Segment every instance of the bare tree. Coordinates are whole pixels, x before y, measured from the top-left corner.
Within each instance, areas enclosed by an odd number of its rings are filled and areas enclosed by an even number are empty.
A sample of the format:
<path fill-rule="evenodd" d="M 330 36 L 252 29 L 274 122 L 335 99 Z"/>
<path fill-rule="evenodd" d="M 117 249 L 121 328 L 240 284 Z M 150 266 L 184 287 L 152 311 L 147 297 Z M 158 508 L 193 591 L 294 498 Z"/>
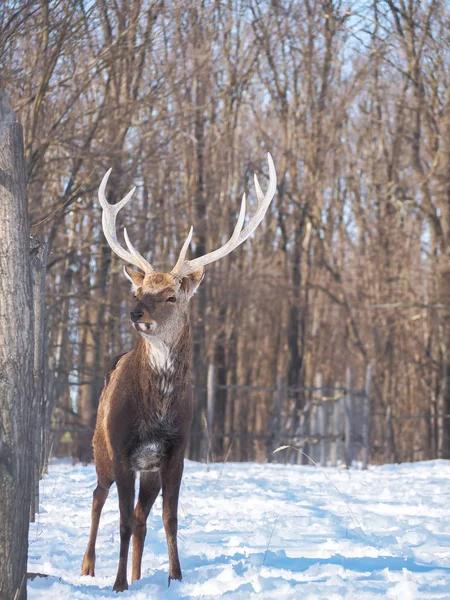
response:
<path fill-rule="evenodd" d="M 256 239 L 208 271 L 209 284 L 193 299 L 192 314 L 196 355 L 203 357 L 193 374 L 195 412 L 189 456 L 199 459 L 205 456 L 201 442 L 206 413 L 205 381 L 208 362 L 214 363 L 219 388 L 212 426 L 214 456 L 238 459 L 265 456 L 264 445 L 242 436 L 267 434 L 272 401 L 269 394 L 244 391 L 239 385 L 276 386 L 278 374 L 286 374 L 288 390 L 283 408 L 283 428 L 292 435 L 304 420 L 309 397 L 304 388 L 312 385 L 319 369 L 327 385 L 343 382 L 347 366 L 353 366 L 356 380 L 363 380 L 367 362 L 373 363 L 373 460 L 384 460 L 385 410 L 393 414 L 393 450 L 398 460 L 447 455 L 449 419 L 438 417 L 449 412 L 448 357 L 448 124 L 449 100 L 448 6 L 439 0 L 415 1 L 380 0 L 352 7 L 339 0 L 202 2 L 186 4 L 148 0 L 125 3 L 7 0 L 0 18 L 2 80 L 8 84 L 17 117 L 24 127 L 32 231 L 49 238 L 48 307 L 48 372 L 45 397 L 48 419 L 53 405 L 88 426 L 95 418 L 97 400 L 108 358 L 133 342 L 121 319 L 127 297 L 116 258 L 111 258 L 103 241 L 95 189 L 102 171 L 113 166 L 112 196 L 121 197 L 133 183 L 138 187 L 130 228 L 141 248 L 159 247 L 155 265 L 163 272 L 176 256 L 178 237 L 186 233 L 186 222 L 198 224 L 192 250 L 198 255 L 214 247 L 231 228 L 239 197 L 236 186 L 264 168 L 252 158 L 265 149 L 273 151 L 279 172 L 278 194 L 271 216 Z M 402 414 L 426 414 L 425 418 L 401 421 Z"/>
<path fill-rule="evenodd" d="M 26 599 L 26 573 L 28 542 L 28 527 L 33 476 L 33 465 L 35 438 L 34 432 L 36 408 L 34 393 L 33 361 L 34 331 L 28 219 L 26 205 L 26 179 L 22 133 L 22 127 L 14 120 L 14 113 L 9 109 L 6 94 L 2 89 L 0 95 L 0 228 L 2 244 L 0 250 L 0 280 L 2 292 L 0 299 L 0 515 L 2 526 L 2 535 L 0 541 L 0 597 Z"/>

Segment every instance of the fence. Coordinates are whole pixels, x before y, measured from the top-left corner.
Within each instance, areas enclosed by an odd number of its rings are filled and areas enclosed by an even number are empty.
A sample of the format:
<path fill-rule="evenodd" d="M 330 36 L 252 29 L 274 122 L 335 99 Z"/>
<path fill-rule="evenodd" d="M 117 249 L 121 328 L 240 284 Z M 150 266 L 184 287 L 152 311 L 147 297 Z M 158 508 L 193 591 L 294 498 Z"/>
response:
<path fill-rule="evenodd" d="M 448 426 L 450 415 L 436 411 L 436 406 L 431 404 L 432 411 L 413 414 L 393 414 L 389 405 L 384 413 L 376 413 L 372 415 L 372 423 L 382 422 L 377 426 L 386 432 L 384 446 L 380 449 L 375 439 L 372 443 L 372 453 L 375 454 L 377 450 L 381 450 L 384 462 L 413 462 L 419 460 L 429 460 L 437 458 L 448 458 L 450 448 L 445 448 L 445 430 Z M 409 444 L 399 443 L 405 438 L 409 439 Z"/>
<path fill-rule="evenodd" d="M 206 389 L 207 400 L 202 429 L 191 434 L 197 438 L 195 459 L 207 462 L 222 461 L 251 461 L 350 466 L 356 460 L 365 468 L 369 462 L 378 463 L 422 460 L 442 457 L 442 449 L 439 441 L 444 421 L 450 417 L 441 413 L 393 414 L 389 405 L 381 412 L 374 412 L 372 404 L 372 367 L 367 365 L 364 389 L 356 389 L 351 368 L 347 370 L 344 386 L 324 387 L 322 375 L 316 374 L 313 387 L 288 388 L 284 375 L 278 375 L 276 387 L 218 384 L 214 365 L 209 365 Z M 89 452 L 93 429 L 83 427 L 76 414 L 71 414 L 68 423 L 65 415 L 59 415 L 59 421 L 53 423 L 53 448 L 56 456 L 73 455 L 76 460 L 90 461 Z M 282 451 L 274 452 L 282 446 Z"/>
<path fill-rule="evenodd" d="M 363 468 L 367 468 L 370 451 L 370 432 L 372 368 L 367 366 L 365 389 L 354 390 L 352 369 L 347 370 L 345 387 L 323 387 L 321 374 L 316 375 L 314 387 L 287 388 L 285 376 L 278 375 L 276 387 L 234 386 L 216 384 L 215 365 L 209 365 L 207 384 L 207 407 L 204 431 L 192 433 L 203 437 L 203 456 L 206 461 L 226 457 L 232 460 L 265 460 L 275 462 L 319 463 L 323 465 L 351 464 L 357 457 L 361 460 Z M 248 418 L 237 421 L 227 416 L 223 423 L 216 423 L 215 412 L 218 395 L 223 390 L 229 394 L 256 394 L 256 402 L 263 408 L 267 403 L 260 396 L 264 394 L 272 396 L 269 422 L 258 424 L 257 407 L 253 407 L 251 400 L 247 397 L 247 408 L 239 411 Z M 217 440 L 221 440 L 221 452 L 217 451 Z M 297 400 L 300 396 L 303 401 L 300 408 Z M 235 403 L 228 398 L 227 404 L 231 406 Z M 246 398 L 240 398 L 239 404 L 246 402 Z M 283 446 L 283 452 L 274 452 Z"/>

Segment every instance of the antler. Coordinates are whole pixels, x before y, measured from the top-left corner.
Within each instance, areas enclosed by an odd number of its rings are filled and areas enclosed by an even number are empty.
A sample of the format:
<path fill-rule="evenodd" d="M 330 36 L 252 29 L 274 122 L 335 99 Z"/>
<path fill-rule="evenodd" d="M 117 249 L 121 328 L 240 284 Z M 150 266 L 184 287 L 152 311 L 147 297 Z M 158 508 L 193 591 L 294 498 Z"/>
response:
<path fill-rule="evenodd" d="M 192 260 L 186 261 L 185 258 L 193 233 L 193 228 L 191 227 L 188 235 L 182 247 L 179 257 L 175 266 L 172 270 L 170 274 L 181 278 L 193 272 L 206 265 L 216 261 L 224 257 L 245 241 L 249 237 L 262 221 L 276 191 L 277 181 L 276 173 L 273 161 L 270 153 L 268 153 L 269 175 L 270 175 L 269 186 L 265 195 L 262 191 L 255 173 L 254 178 L 257 200 L 257 208 L 255 213 L 246 227 L 242 229 L 245 217 L 246 205 L 246 197 L 244 192 L 239 215 L 235 228 L 231 237 L 225 245 L 218 249 L 205 255 Z"/>
<path fill-rule="evenodd" d="M 111 248 L 119 257 L 144 271 L 144 273 L 153 273 L 154 269 L 134 247 L 130 241 L 125 227 L 124 231 L 124 238 L 129 251 L 125 250 L 118 241 L 116 231 L 116 218 L 118 213 L 128 202 L 131 198 L 136 188 L 135 187 L 119 202 L 113 205 L 108 203 L 105 196 L 105 189 L 112 169 L 109 169 L 103 178 L 99 188 L 98 197 L 103 210 L 102 217 L 102 223 L 103 231 L 107 241 Z"/>

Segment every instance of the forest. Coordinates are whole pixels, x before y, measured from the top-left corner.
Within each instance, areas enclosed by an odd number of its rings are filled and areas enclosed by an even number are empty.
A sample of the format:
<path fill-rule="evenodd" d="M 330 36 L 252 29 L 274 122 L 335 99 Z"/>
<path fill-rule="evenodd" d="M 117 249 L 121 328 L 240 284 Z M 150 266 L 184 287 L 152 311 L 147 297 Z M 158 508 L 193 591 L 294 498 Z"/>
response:
<path fill-rule="evenodd" d="M 132 348 L 137 338 L 129 322 L 131 294 L 119 260 L 111 251 L 102 232 L 97 190 L 104 173 L 112 167 L 107 199 L 114 204 L 136 185 L 133 201 L 120 214 L 118 232 L 126 226 L 135 246 L 159 270 L 165 272 L 174 264 L 191 224 L 195 228 L 190 257 L 201 256 L 224 243 L 234 228 L 243 191 L 249 193 L 250 215 L 255 205 L 253 172 L 267 188 L 267 151 L 273 156 L 278 176 L 277 194 L 261 226 L 245 244 L 221 261 L 210 265 L 193 303 L 191 317 L 194 328 L 194 420 L 188 457 L 202 458 L 199 442 L 206 423 L 208 365 L 215 365 L 217 396 L 211 432 L 217 435 L 216 460 L 258 457 L 237 439 L 232 449 L 229 442 L 242 431 L 255 437 L 267 434 L 272 412 L 272 394 L 281 373 L 287 380 L 282 416 L 293 432 L 308 402 L 319 373 L 324 387 L 345 386 L 347 369 L 352 368 L 356 388 L 363 388 L 368 364 L 373 370 L 370 461 L 386 461 L 385 414 L 393 415 L 392 454 L 397 462 L 450 456 L 450 7 L 442 0 L 381 0 L 346 2 L 339 0 L 200 0 L 188 3 L 169 0 L 87 1 L 81 0 L 5 0 L 0 11 L 0 87 L 7 90 L 17 121 L 23 126 L 30 232 L 49 247 L 46 280 L 44 414 L 52 422 L 55 450 L 67 432 L 92 428 L 107 367 L 113 357 Z"/>

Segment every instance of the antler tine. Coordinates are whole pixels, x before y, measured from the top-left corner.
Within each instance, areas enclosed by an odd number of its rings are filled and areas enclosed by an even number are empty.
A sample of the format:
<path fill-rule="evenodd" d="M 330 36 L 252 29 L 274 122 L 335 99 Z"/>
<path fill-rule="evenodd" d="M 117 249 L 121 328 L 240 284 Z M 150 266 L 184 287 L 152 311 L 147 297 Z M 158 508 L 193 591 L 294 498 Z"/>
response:
<path fill-rule="evenodd" d="M 266 194 L 263 193 L 255 174 L 254 178 L 257 200 L 257 206 L 256 211 L 246 227 L 242 229 L 245 217 L 246 198 L 244 193 L 241 206 L 239 217 L 232 235 L 226 244 L 220 248 L 203 256 L 186 262 L 184 259 L 191 237 L 191 233 L 183 246 L 180 256 L 172 272 L 175 276 L 183 277 L 190 273 L 227 255 L 248 238 L 262 221 L 275 194 L 277 183 L 277 179 L 275 167 L 270 153 L 268 153 L 269 175 L 269 185 Z"/>
<path fill-rule="evenodd" d="M 261 206 L 261 202 L 262 202 L 264 198 L 264 194 L 260 186 L 256 173 L 254 175 L 254 182 L 257 200 L 257 211 L 260 206 Z"/>
<path fill-rule="evenodd" d="M 102 228 L 107 241 L 113 252 L 125 261 L 139 268 L 147 273 L 152 273 L 154 268 L 138 253 L 131 243 L 125 230 L 124 232 L 125 240 L 130 252 L 122 248 L 117 238 L 116 229 L 116 218 L 118 213 L 130 200 L 136 188 L 134 186 L 124 198 L 114 205 L 109 204 L 106 199 L 105 192 L 106 186 L 112 169 L 109 169 L 103 178 L 98 190 L 98 198 L 103 210 L 102 217 Z"/>
<path fill-rule="evenodd" d="M 194 261 L 185 261 L 184 259 L 190 240 L 192 236 L 190 233 L 180 253 L 180 257 L 171 273 L 181 278 L 204 265 L 193 266 L 196 260 L 198 261 L 207 257 L 211 258 L 208 263 L 212 262 L 231 252 L 242 229 L 245 217 L 246 203 L 246 198 L 244 193 L 241 203 L 240 213 L 232 235 L 228 242 L 221 248 L 209 254 L 194 260 Z"/>
<path fill-rule="evenodd" d="M 179 257 L 176 264 L 172 270 L 172 274 L 177 275 L 185 261 L 186 254 L 190 244 L 193 234 L 193 227 L 191 226 L 187 237 L 181 249 Z"/>
<path fill-rule="evenodd" d="M 135 248 L 131 242 L 128 235 L 126 228 L 124 228 L 124 238 L 127 246 L 130 252 L 133 256 L 135 260 L 134 264 L 142 270 L 147 273 L 153 273 L 154 271 L 153 267 L 145 260 Z"/>
<path fill-rule="evenodd" d="M 254 178 L 258 201 L 259 200 L 256 212 L 250 220 L 246 228 L 243 230 L 239 244 L 246 240 L 261 222 L 262 221 L 275 194 L 277 186 L 277 177 L 275 167 L 270 153 L 267 153 L 269 169 L 269 185 L 265 196 L 262 191 L 257 178 L 255 174 Z"/>

